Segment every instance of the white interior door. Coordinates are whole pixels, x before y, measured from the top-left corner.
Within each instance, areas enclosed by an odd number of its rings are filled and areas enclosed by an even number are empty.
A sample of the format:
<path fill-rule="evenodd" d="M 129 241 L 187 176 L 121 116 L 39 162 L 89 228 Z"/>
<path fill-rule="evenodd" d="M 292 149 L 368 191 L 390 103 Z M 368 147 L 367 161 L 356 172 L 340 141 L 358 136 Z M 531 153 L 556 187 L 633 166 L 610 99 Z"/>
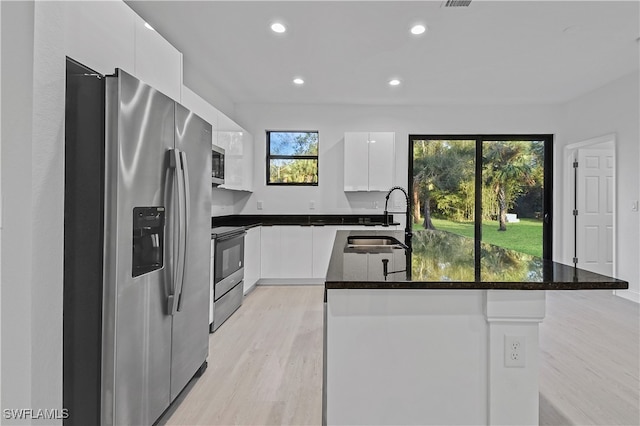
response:
<path fill-rule="evenodd" d="M 615 172 L 614 153 L 613 149 L 579 149 L 578 154 L 577 197 L 577 249 L 578 267 L 584 269 L 611 276 L 613 272 L 613 240 L 614 230 L 613 223 L 614 201 L 614 176 Z"/>

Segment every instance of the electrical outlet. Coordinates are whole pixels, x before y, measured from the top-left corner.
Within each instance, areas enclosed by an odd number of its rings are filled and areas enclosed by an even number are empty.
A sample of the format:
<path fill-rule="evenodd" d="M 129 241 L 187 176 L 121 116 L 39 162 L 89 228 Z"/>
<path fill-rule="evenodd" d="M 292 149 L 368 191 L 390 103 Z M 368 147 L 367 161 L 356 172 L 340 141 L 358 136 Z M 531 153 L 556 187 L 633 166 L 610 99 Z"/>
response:
<path fill-rule="evenodd" d="M 257 208 L 258 210 L 262 210 L 263 208 L 263 201 L 259 200 L 258 202 L 257 200 Z"/>
<path fill-rule="evenodd" d="M 313 200 L 311 200 L 309 204 L 309 209 L 311 209 L 311 210 L 315 209 L 315 201 Z"/>
<path fill-rule="evenodd" d="M 505 367 L 525 367 L 526 363 L 525 355 L 526 353 L 526 338 L 523 336 L 517 336 L 505 335 L 504 346 Z"/>

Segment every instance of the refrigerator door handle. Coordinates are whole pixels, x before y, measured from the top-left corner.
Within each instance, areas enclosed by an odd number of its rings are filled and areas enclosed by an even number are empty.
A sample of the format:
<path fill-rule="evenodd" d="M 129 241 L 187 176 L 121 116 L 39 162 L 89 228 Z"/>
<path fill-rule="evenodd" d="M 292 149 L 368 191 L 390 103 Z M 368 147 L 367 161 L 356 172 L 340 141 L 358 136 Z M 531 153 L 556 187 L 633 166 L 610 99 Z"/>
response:
<path fill-rule="evenodd" d="M 183 171 L 182 181 L 184 189 L 184 214 L 183 218 L 184 228 L 184 232 L 182 240 L 183 244 L 182 249 L 182 273 L 177 293 L 178 300 L 177 307 L 177 311 L 180 311 L 182 306 L 182 295 L 184 283 L 187 251 L 189 235 L 190 219 L 190 209 L 191 201 L 190 192 L 189 171 L 186 153 L 182 151 L 181 156 Z"/>
<path fill-rule="evenodd" d="M 174 187 L 177 187 L 177 208 L 173 209 L 177 219 L 173 221 L 174 225 L 174 235 L 173 242 L 174 258 L 172 283 L 170 292 L 167 301 L 169 315 L 173 315 L 177 312 L 177 308 L 179 296 L 179 289 L 181 285 L 184 269 L 183 248 L 184 240 L 184 202 L 185 194 L 184 194 L 182 158 L 178 149 L 172 149 L 170 157 L 170 167 L 175 169 Z"/>

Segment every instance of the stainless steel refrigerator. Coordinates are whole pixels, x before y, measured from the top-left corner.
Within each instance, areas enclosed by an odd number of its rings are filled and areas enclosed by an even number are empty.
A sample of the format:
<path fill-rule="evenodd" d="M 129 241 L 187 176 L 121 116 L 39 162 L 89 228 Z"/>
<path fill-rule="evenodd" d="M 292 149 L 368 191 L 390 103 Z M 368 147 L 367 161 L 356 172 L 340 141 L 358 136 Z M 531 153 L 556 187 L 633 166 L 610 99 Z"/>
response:
<path fill-rule="evenodd" d="M 67 65 L 65 136 L 65 212 L 63 358 L 63 404 L 69 415 L 64 424 L 151 425 L 158 419 L 194 375 L 204 373 L 208 351 L 208 312 L 211 210 L 211 125 L 170 98 L 122 70 L 117 70 L 113 76 L 102 76 L 68 58 Z"/>

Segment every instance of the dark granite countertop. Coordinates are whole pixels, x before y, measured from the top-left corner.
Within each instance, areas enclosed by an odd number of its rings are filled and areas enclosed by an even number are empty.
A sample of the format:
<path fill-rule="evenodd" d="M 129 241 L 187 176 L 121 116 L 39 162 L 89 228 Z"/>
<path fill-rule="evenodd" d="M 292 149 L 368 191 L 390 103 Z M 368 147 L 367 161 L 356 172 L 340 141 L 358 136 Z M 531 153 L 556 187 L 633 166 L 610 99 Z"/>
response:
<path fill-rule="evenodd" d="M 305 215 L 266 215 L 233 215 L 212 217 L 212 227 L 227 226 L 243 226 L 247 228 L 255 226 L 267 226 L 278 225 L 285 226 L 289 225 L 296 226 L 310 226 L 343 225 L 382 226 L 384 222 L 384 217 L 382 214 L 376 215 L 352 214 L 327 214 Z M 390 222 L 393 222 L 393 215 L 389 215 Z"/>
<path fill-rule="evenodd" d="M 475 240 L 442 231 L 415 231 L 412 240 L 412 250 L 388 248 L 370 249 L 356 249 L 347 247 L 347 236 L 368 235 L 394 237 L 401 242 L 405 239 L 402 231 L 372 230 L 358 231 L 337 231 L 325 284 L 325 289 L 493 289 L 516 290 L 573 290 L 596 289 L 628 289 L 628 282 L 590 272 L 570 266 L 488 244 L 482 243 L 479 258 L 475 258 Z M 385 258 L 388 274 L 384 274 Z M 409 265 L 410 275 L 405 271 Z"/>

